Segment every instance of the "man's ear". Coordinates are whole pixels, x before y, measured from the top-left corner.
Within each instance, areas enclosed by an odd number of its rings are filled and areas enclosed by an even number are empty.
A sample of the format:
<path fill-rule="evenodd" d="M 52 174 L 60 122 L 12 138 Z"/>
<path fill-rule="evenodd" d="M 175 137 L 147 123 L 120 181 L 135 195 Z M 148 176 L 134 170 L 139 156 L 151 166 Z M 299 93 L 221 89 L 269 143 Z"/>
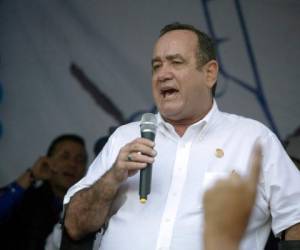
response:
<path fill-rule="evenodd" d="M 218 74 L 219 68 L 218 64 L 216 60 L 211 60 L 204 66 L 206 81 L 206 83 L 209 88 L 212 88 L 215 84 L 216 83 Z"/>

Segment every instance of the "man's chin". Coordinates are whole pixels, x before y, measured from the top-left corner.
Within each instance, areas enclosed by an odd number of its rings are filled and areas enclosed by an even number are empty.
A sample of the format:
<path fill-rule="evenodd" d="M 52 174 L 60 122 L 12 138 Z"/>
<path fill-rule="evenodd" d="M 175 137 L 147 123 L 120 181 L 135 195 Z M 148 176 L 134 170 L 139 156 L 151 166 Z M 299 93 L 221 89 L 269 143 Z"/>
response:
<path fill-rule="evenodd" d="M 67 189 L 68 189 L 78 181 L 78 179 L 76 178 L 64 178 L 63 184 L 62 182 L 64 188 Z"/>
<path fill-rule="evenodd" d="M 182 119 L 181 114 L 178 109 L 174 110 L 176 109 L 167 109 L 160 111 L 161 116 L 165 119 L 163 120 L 170 121 L 178 121 Z"/>

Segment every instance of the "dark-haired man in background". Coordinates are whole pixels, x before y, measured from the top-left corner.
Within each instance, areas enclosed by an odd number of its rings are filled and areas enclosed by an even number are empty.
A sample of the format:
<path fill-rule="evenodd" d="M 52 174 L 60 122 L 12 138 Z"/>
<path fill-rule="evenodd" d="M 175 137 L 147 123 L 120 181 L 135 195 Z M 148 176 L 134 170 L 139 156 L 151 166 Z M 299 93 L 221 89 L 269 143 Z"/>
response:
<path fill-rule="evenodd" d="M 86 171 L 87 159 L 87 154 L 84 141 L 81 137 L 71 134 L 66 134 L 58 137 L 52 142 L 48 149 L 47 156 L 43 156 L 38 159 L 35 164 L 19 177 L 16 181 L 5 187 L 1 188 L 0 195 L 0 223 L 1 249 L 14 250 L 39 250 L 44 249 L 45 241 L 48 235 L 52 230 L 54 225 L 58 222 L 60 214 L 62 210 L 62 200 L 69 187 L 83 177 Z"/>
<path fill-rule="evenodd" d="M 80 239 L 91 232 L 96 231 L 108 221 L 108 226 L 101 243 L 101 250 L 155 250 L 162 249 L 183 250 L 203 250 L 204 209 L 202 200 L 203 194 L 217 179 L 228 177 L 233 171 L 236 175 L 245 176 L 249 170 L 249 160 L 254 146 L 259 140 L 262 150 L 261 176 L 259 181 L 256 200 L 248 226 L 240 246 L 241 249 L 256 250 L 263 249 L 271 227 L 276 235 L 286 231 L 286 239 L 300 239 L 300 173 L 287 155 L 276 136 L 267 128 L 259 122 L 220 111 L 213 96 L 218 74 L 218 66 L 212 41 L 207 35 L 191 26 L 176 23 L 164 27 L 155 45 L 152 60 L 152 89 L 155 102 L 159 112 L 157 116 L 158 124 L 155 143 L 140 137 L 139 123 L 135 122 L 120 127 L 113 133 L 104 149 L 91 166 L 85 178 L 71 188 L 65 197 L 66 210 L 65 227 L 71 238 Z M 153 164 L 152 188 L 147 204 L 140 204 L 138 197 L 139 176 L 135 173 L 146 167 L 147 163 Z"/>

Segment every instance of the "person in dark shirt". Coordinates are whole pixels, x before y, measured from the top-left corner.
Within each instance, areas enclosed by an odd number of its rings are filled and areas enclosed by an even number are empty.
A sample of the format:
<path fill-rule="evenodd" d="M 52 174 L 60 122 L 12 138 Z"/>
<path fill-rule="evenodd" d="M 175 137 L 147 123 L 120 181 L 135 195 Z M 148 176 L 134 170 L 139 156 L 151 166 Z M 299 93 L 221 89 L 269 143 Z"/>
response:
<path fill-rule="evenodd" d="M 62 210 L 62 201 L 67 189 L 84 176 L 87 164 L 87 155 L 84 141 L 81 137 L 71 134 L 65 134 L 55 138 L 50 145 L 46 156 L 40 157 L 33 166 L 24 173 L 15 181 L 0 189 L 0 223 L 1 249 L 12 250 L 39 250 L 44 249 L 45 241 L 47 237 L 51 232 L 54 225 L 58 222 L 60 214 Z"/>

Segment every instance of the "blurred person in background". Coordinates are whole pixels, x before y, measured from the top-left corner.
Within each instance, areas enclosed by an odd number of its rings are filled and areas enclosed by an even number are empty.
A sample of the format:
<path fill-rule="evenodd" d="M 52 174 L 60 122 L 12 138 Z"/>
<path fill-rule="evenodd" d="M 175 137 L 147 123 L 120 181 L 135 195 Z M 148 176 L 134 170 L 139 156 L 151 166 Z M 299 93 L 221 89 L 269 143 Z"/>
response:
<path fill-rule="evenodd" d="M 2 188 L 0 192 L 0 223 L 1 249 L 18 250 L 39 250 L 44 249 L 45 241 L 47 237 L 51 232 L 54 225 L 58 222 L 62 207 L 63 198 L 68 189 L 75 183 L 85 175 L 87 164 L 87 154 L 84 141 L 80 136 L 72 134 L 63 134 L 53 140 L 48 149 L 47 155 L 39 158 L 32 167 L 26 170 L 17 180 Z"/>
<path fill-rule="evenodd" d="M 85 250 L 98 249 L 99 246 L 101 242 L 102 233 L 100 232 L 95 233 L 97 234 L 91 234 L 89 238 L 85 240 L 79 242 L 71 241 L 69 240 L 66 244 L 68 249 L 80 249 Z M 59 223 L 55 224 L 52 233 L 48 236 L 45 247 L 45 250 L 59 250 L 61 245 L 62 235 L 62 225 L 59 221 Z M 93 149 L 95 157 L 100 153 L 102 149 L 105 145 L 109 137 L 107 136 L 103 136 L 96 140 Z M 62 220 L 63 218 L 63 214 L 61 214 Z"/>

